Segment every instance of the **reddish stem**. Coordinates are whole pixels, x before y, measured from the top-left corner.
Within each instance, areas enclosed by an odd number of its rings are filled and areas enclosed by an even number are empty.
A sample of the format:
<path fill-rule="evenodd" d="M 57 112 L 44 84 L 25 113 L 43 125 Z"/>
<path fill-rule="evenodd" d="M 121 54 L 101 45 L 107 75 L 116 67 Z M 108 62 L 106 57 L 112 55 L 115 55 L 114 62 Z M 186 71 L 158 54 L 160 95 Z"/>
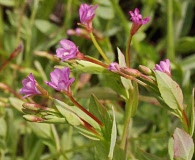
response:
<path fill-rule="evenodd" d="M 23 44 L 21 42 L 16 49 L 12 52 L 10 56 L 0 67 L 0 73 L 6 65 L 14 58 L 21 52 L 23 48 Z"/>
<path fill-rule="evenodd" d="M 80 109 L 94 120 L 101 126 L 103 126 L 103 123 L 97 118 L 82 106 L 72 97 L 72 94 L 66 94 L 75 105 Z"/>
<path fill-rule="evenodd" d="M 108 68 L 108 65 L 103 63 L 100 61 L 93 59 L 89 57 L 84 57 L 83 60 L 91 62 L 99 65 L 105 68 Z"/>
<path fill-rule="evenodd" d="M 88 122 L 81 118 L 80 118 L 84 123 L 84 127 L 99 137 L 100 135 Z"/>
<path fill-rule="evenodd" d="M 13 94 L 13 95 L 19 99 L 23 100 L 21 95 L 16 92 L 9 87 L 9 86 L 5 84 L 0 82 L 0 89 L 6 90 Z"/>
<path fill-rule="evenodd" d="M 189 123 L 188 118 L 184 109 L 182 113 L 183 114 L 183 118 L 184 122 L 185 123 L 187 128 L 186 128 L 188 131 L 189 127 Z"/>

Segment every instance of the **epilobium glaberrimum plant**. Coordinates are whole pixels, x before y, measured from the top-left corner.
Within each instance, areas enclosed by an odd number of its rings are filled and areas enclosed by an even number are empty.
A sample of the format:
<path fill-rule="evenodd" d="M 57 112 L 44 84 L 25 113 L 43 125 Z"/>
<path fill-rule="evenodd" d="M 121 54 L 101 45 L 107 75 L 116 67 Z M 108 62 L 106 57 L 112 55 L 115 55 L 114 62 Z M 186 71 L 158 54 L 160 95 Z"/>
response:
<path fill-rule="evenodd" d="M 176 128 L 173 134 L 173 138 L 170 138 L 169 145 L 169 153 L 170 159 L 181 159 L 190 160 L 193 154 L 194 146 L 192 137 L 194 132 L 194 118 L 189 118 L 186 108 L 183 101 L 183 94 L 181 89 L 177 83 L 172 79 L 171 72 L 171 64 L 169 59 L 162 61 L 152 69 L 140 64 L 139 69 L 132 68 L 130 48 L 133 36 L 136 34 L 141 26 L 149 23 L 151 17 L 143 18 L 138 8 L 133 11 L 128 11 L 131 17 L 132 25 L 129 29 L 129 36 L 125 56 L 118 48 L 118 62 L 111 62 L 97 41 L 93 33 L 93 20 L 95 17 L 95 12 L 98 8 L 98 5 L 94 5 L 82 4 L 79 9 L 80 22 L 79 25 L 83 27 L 82 31 L 88 39 L 90 39 L 103 59 L 99 60 L 92 57 L 88 56 L 80 51 L 78 46 L 73 42 L 67 39 L 63 39 L 59 42 L 60 47 L 56 49 L 56 56 L 61 63 L 50 73 L 50 81 L 45 81 L 46 85 L 65 96 L 65 100 L 54 97 L 44 89 L 47 86 L 40 86 L 32 74 L 22 81 L 23 86 L 20 90 L 20 94 L 24 94 L 24 98 L 29 98 L 33 96 L 42 96 L 52 103 L 53 107 L 43 106 L 34 102 L 25 102 L 23 105 L 24 118 L 31 122 L 52 123 L 66 123 L 77 129 L 81 134 L 90 139 L 97 141 L 96 146 L 97 153 L 102 152 L 97 159 L 118 159 L 120 156 L 120 160 L 131 159 L 139 155 L 131 151 L 131 134 L 130 125 L 133 123 L 132 118 L 136 115 L 140 96 L 139 91 L 139 87 L 145 88 L 158 102 L 163 108 L 167 110 L 178 118 L 182 125 L 182 129 Z M 101 103 L 95 95 L 91 95 L 89 107 L 81 105 L 75 97 L 76 93 L 73 92 L 74 82 L 76 78 L 72 77 L 73 72 L 81 72 L 93 74 L 101 74 L 102 77 L 107 77 L 109 81 L 111 89 L 117 93 L 120 98 L 124 103 L 124 112 L 121 126 L 116 119 L 116 106 L 112 106 L 111 109 Z M 138 150 L 146 159 L 155 159 L 155 156 L 149 154 Z M 69 30 L 68 35 L 76 35 L 75 30 Z M 190 106 L 193 113 L 193 104 Z M 80 36 L 82 34 L 76 33 Z"/>

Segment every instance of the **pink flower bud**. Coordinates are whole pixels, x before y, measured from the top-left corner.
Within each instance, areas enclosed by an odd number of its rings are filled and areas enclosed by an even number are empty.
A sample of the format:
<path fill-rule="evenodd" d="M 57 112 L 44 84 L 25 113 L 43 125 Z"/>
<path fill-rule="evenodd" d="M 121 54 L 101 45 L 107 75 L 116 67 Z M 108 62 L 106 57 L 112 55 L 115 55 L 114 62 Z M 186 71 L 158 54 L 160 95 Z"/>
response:
<path fill-rule="evenodd" d="M 139 9 L 136 8 L 134 11 L 135 12 L 129 11 L 130 16 L 131 16 L 130 20 L 132 20 L 133 24 L 131 30 L 131 35 L 134 35 L 137 31 L 143 24 L 147 24 L 149 22 L 150 18 L 151 17 L 149 17 L 142 19 L 142 15 L 140 14 L 139 13 Z"/>
<path fill-rule="evenodd" d="M 115 72 L 117 72 L 119 67 L 119 64 L 115 62 L 114 62 L 110 63 L 110 65 L 108 66 L 108 70 Z"/>
<path fill-rule="evenodd" d="M 79 9 L 80 20 L 83 25 L 86 26 L 87 30 L 91 31 L 93 29 L 92 26 L 92 19 L 94 18 L 95 14 L 95 10 L 97 9 L 98 5 L 92 6 L 94 5 L 81 4 L 80 8 Z"/>
<path fill-rule="evenodd" d="M 22 80 L 23 89 L 22 87 L 19 92 L 21 92 L 19 93 L 26 95 L 22 98 L 24 98 L 35 95 L 40 94 L 42 93 L 37 89 L 36 84 L 37 83 L 32 73 L 30 73 L 30 75 L 26 78 Z"/>
<path fill-rule="evenodd" d="M 156 64 L 154 70 L 166 73 L 167 75 L 171 76 L 171 68 L 169 59 L 167 59 L 163 61 L 160 61 L 160 64 Z"/>

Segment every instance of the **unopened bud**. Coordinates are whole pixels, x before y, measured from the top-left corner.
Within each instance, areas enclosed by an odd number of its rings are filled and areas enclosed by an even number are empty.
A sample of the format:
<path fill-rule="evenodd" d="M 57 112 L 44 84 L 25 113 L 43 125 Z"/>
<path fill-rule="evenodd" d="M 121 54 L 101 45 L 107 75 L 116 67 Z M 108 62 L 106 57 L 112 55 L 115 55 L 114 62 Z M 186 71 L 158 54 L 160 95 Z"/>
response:
<path fill-rule="evenodd" d="M 151 69 L 145 66 L 141 65 L 139 65 L 139 70 L 146 75 L 152 75 L 153 73 Z"/>
<path fill-rule="evenodd" d="M 33 110 L 31 110 L 26 108 L 22 108 L 22 111 L 26 114 L 35 114 L 39 111 Z"/>
<path fill-rule="evenodd" d="M 88 35 L 88 34 L 87 30 L 80 28 L 76 28 L 75 31 L 78 36 L 84 35 L 84 36 Z"/>
<path fill-rule="evenodd" d="M 71 29 L 68 29 L 67 31 L 67 35 L 72 36 L 70 35 L 75 35 L 76 34 L 75 30 Z"/>
<path fill-rule="evenodd" d="M 28 121 L 33 122 L 42 122 L 45 120 L 43 118 L 35 116 L 36 115 L 23 115 L 23 118 Z"/>
<path fill-rule="evenodd" d="M 56 116 L 52 115 L 48 115 L 43 118 L 45 118 L 44 123 L 66 123 L 67 122 L 65 118 L 60 118 Z"/>
<path fill-rule="evenodd" d="M 46 109 L 46 107 L 40 105 L 35 103 L 26 103 L 28 102 L 24 103 L 23 104 L 22 106 L 27 109 L 37 111 L 41 109 L 42 110 Z"/>
<path fill-rule="evenodd" d="M 136 69 L 123 67 L 124 68 L 120 68 L 120 71 L 128 75 L 135 77 L 140 77 L 141 73 Z"/>

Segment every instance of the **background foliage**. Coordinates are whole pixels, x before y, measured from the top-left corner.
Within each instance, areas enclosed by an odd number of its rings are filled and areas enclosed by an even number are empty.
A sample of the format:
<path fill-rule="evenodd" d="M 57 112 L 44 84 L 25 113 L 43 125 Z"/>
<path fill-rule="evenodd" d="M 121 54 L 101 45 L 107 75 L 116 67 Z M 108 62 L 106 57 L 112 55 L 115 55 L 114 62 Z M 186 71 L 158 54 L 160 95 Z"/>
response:
<path fill-rule="evenodd" d="M 131 24 L 129 17 L 128 11 L 138 7 L 141 11 L 142 15 L 151 17 L 150 23 L 142 27 L 134 37 L 132 47 L 132 64 L 133 68 L 137 68 L 140 63 L 151 68 L 162 59 L 169 58 L 171 61 L 173 79 L 179 83 L 184 93 L 184 101 L 187 105 L 191 100 L 192 89 L 195 84 L 195 36 L 195 21 L 194 10 L 195 2 L 192 0 L 142 0 L 138 1 L 112 0 L 107 1 L 101 0 L 84 0 L 82 1 L 70 0 L 0 0 L 0 66 L 8 59 L 12 52 L 22 40 L 24 47 L 23 51 L 6 66 L 0 73 L 0 159 L 26 159 L 30 160 L 39 159 L 43 160 L 56 159 L 92 159 L 96 151 L 94 147 L 95 143 L 79 134 L 77 130 L 68 125 L 60 124 L 56 125 L 31 123 L 24 120 L 20 111 L 21 102 L 14 98 L 12 91 L 17 93 L 21 87 L 21 80 L 31 72 L 35 75 L 38 82 L 44 86 L 44 81 L 49 79 L 49 74 L 58 63 L 52 60 L 51 55 L 54 54 L 59 41 L 64 38 L 72 39 L 79 47 L 79 50 L 86 54 L 96 58 L 100 58 L 98 53 L 90 41 L 82 37 L 66 35 L 67 30 L 76 28 L 79 21 L 78 12 L 78 8 L 81 3 L 95 4 L 99 5 L 93 23 L 98 35 L 100 38 L 99 42 L 109 58 L 113 61 L 118 61 L 116 54 L 118 46 L 121 51 L 125 51 L 126 42 L 128 37 Z M 148 93 L 145 89 L 140 87 L 140 100 L 137 112 L 133 120 L 130 131 L 130 149 L 132 153 L 137 153 L 135 156 L 143 159 L 142 154 L 143 150 L 156 155 L 164 159 L 168 159 L 168 151 L 167 146 L 169 137 L 172 135 L 175 128 L 181 125 L 178 120 L 162 107 L 152 98 L 148 97 Z M 82 73 L 78 70 L 73 73 L 76 78 L 76 83 L 74 83 L 74 96 L 82 105 L 88 108 L 91 94 L 96 95 L 107 108 L 112 112 L 111 106 L 115 106 L 118 135 L 122 134 L 122 130 L 124 110 L 124 104 L 117 92 L 110 89 L 108 80 L 100 74 L 91 75 Z M 48 88 L 49 93 L 67 102 L 69 101 L 53 90 Z M 50 105 L 43 99 L 36 98 L 36 101 L 43 105 Z M 103 154 L 104 151 L 98 150 L 98 154 Z"/>

